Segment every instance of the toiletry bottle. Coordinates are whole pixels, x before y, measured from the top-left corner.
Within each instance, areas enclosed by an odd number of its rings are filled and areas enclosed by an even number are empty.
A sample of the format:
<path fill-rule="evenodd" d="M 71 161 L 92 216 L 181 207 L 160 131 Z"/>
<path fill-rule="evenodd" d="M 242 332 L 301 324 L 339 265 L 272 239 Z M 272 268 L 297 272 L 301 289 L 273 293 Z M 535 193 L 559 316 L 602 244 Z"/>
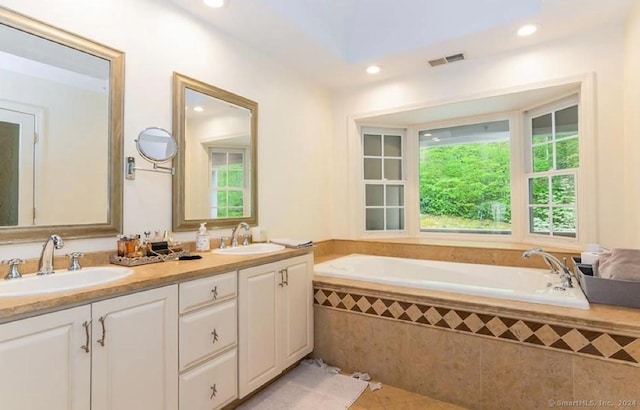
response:
<path fill-rule="evenodd" d="M 117 255 L 120 257 L 126 257 L 126 253 L 127 253 L 126 247 L 125 236 L 123 235 L 118 235 L 117 238 Z"/>
<path fill-rule="evenodd" d="M 208 232 L 206 228 L 206 222 L 202 222 L 200 226 L 196 235 L 196 251 L 201 252 L 209 251 L 210 247 L 210 238 Z"/>

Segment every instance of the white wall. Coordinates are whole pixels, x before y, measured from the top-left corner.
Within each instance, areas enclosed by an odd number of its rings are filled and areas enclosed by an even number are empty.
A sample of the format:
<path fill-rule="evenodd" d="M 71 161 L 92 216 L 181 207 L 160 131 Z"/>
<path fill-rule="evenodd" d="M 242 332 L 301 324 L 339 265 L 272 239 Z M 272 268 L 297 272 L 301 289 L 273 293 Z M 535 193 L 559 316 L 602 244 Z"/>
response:
<path fill-rule="evenodd" d="M 353 228 L 349 231 L 350 221 L 357 217 L 357 204 L 345 202 L 345 198 L 354 198 L 355 187 L 347 183 L 349 172 L 347 153 L 351 142 L 347 140 L 350 117 L 370 113 L 399 110 L 403 107 L 427 106 L 490 95 L 504 89 L 512 90 L 532 84 L 595 73 L 597 100 L 596 114 L 597 163 L 584 165 L 597 167 L 597 189 L 598 241 L 605 246 L 624 246 L 626 241 L 621 233 L 627 230 L 627 222 L 623 211 L 625 170 L 623 161 L 624 153 L 623 124 L 623 84 L 621 80 L 623 73 L 624 32 L 623 26 L 610 26 L 574 37 L 486 58 L 457 63 L 432 69 L 425 68 L 422 73 L 362 87 L 339 91 L 333 95 L 334 159 L 332 184 L 334 196 L 331 235 L 336 238 L 353 237 L 357 235 Z"/>
<path fill-rule="evenodd" d="M 628 219 L 628 225 L 627 234 L 629 246 L 640 249 L 640 116 L 640 2 L 636 2 L 635 6 L 628 18 L 625 36 L 626 41 L 624 74 L 625 124 L 627 174 L 628 178 L 626 182 L 627 202 L 627 209 L 625 215 Z"/>
<path fill-rule="evenodd" d="M 331 195 L 326 177 L 330 164 L 323 160 L 329 156 L 330 102 L 326 91 L 259 52 L 249 48 L 207 25 L 166 0 L 0 0 L 0 5 L 126 52 L 124 135 L 124 156 L 136 156 L 140 167 L 145 163 L 136 153 L 134 140 L 142 129 L 152 125 L 171 130 L 171 75 L 175 71 L 259 102 L 258 146 L 259 222 L 273 236 L 303 237 L 318 240 L 329 238 L 329 208 L 323 205 Z M 135 181 L 124 181 L 124 233 L 139 233 L 148 229 L 171 229 L 171 178 L 164 174 L 138 172 Z M 64 252 L 115 249 L 115 237 L 89 240 L 67 241 Z M 38 256 L 42 246 L 39 242 L 31 244 L 0 246 L 0 259 Z M 195 232 L 174 235 L 181 240 L 195 240 Z"/>

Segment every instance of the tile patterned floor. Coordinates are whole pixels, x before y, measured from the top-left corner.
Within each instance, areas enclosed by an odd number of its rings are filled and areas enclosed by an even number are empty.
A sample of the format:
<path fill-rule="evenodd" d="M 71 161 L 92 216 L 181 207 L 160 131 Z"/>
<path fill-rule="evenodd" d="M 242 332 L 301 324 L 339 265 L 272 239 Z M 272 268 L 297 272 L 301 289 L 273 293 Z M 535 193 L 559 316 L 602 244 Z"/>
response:
<path fill-rule="evenodd" d="M 463 408 L 413 393 L 391 386 L 383 385 L 381 389 L 374 391 L 367 389 L 348 410 L 463 410 Z"/>

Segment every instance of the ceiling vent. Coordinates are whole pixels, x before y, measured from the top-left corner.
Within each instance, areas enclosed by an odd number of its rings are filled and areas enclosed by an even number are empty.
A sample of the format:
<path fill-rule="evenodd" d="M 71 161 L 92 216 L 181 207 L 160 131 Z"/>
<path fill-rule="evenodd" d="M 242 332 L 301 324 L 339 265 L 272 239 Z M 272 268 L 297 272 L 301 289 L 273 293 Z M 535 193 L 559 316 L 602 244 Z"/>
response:
<path fill-rule="evenodd" d="M 464 54 L 460 53 L 458 54 L 457 54 L 432 60 L 428 61 L 428 62 L 431 67 L 435 67 L 437 66 L 455 62 L 465 60 Z"/>

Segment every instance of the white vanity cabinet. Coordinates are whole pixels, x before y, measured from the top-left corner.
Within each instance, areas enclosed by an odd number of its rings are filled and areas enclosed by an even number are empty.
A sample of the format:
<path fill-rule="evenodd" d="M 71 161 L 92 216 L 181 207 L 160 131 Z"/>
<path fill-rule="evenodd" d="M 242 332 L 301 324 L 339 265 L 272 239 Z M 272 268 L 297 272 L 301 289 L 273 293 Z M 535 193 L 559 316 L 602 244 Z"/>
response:
<path fill-rule="evenodd" d="M 176 354 L 178 348 L 177 315 L 178 308 L 177 285 L 173 285 L 100 301 L 92 304 L 92 369 L 91 410 L 120 410 L 125 409 L 148 410 L 176 410 L 178 403 L 178 389 L 176 377 L 178 365 Z"/>
<path fill-rule="evenodd" d="M 237 396 L 237 306 L 236 302 L 237 276 L 235 271 L 182 283 L 179 286 L 180 313 L 179 324 L 179 392 L 180 410 L 210 410 L 219 408 L 233 401 Z"/>
<path fill-rule="evenodd" d="M 178 404 L 177 371 L 177 286 L 173 285 L 106 300 L 91 304 L 0 325 L 0 408 L 27 410 L 118 410 L 125 409 L 148 410 L 175 410 Z"/>
<path fill-rule="evenodd" d="M 211 410 L 221 408 L 257 389 L 313 350 L 312 284 L 313 253 L 275 262 L 103 300 L 46 314 L 0 324 L 0 409 L 33 410 Z"/>
<path fill-rule="evenodd" d="M 0 325 L 0 408 L 5 409 L 36 410 L 44 409 L 53 410 L 87 410 L 90 406 L 90 385 L 91 355 L 85 351 L 89 338 L 82 323 L 88 324 L 91 318 L 91 307 L 86 305 Z"/>
<path fill-rule="evenodd" d="M 242 398 L 278 375 L 288 367 L 313 350 L 313 323 L 312 298 L 313 254 L 309 254 L 239 271 L 238 310 L 239 320 L 239 397 Z"/>

